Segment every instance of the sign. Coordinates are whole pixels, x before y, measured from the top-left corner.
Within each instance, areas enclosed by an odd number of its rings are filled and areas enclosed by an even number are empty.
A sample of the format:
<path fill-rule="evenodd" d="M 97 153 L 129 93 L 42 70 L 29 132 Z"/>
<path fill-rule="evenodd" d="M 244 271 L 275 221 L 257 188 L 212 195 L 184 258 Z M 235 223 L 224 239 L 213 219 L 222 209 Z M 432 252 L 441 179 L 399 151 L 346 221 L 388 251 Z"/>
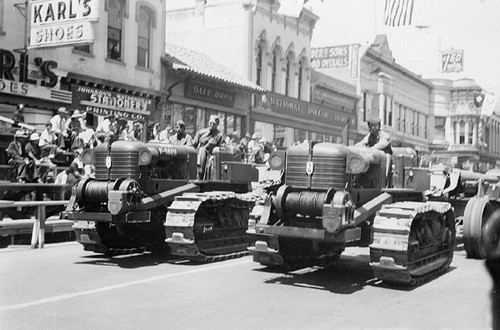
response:
<path fill-rule="evenodd" d="M 349 64 L 349 51 L 350 45 L 343 45 L 341 46 L 337 46 L 318 48 L 311 48 L 311 69 L 317 69 L 330 68 L 347 67 Z"/>
<path fill-rule="evenodd" d="M 74 23 L 69 23 L 46 26 L 42 26 L 34 28 L 32 27 L 30 31 L 30 49 L 44 47 L 64 46 L 93 43 L 94 39 L 94 35 L 92 25 L 90 22 L 76 22 Z"/>
<path fill-rule="evenodd" d="M 215 87 L 210 85 L 199 83 L 200 82 L 188 81 L 185 86 L 185 95 L 186 97 L 224 106 L 233 107 L 236 97 L 236 93 L 220 88 Z"/>
<path fill-rule="evenodd" d="M 463 62 L 464 50 L 458 50 L 453 49 L 446 51 L 442 51 L 441 60 L 441 71 L 444 73 L 459 72 L 463 71 L 463 67 L 464 63 Z"/>
<path fill-rule="evenodd" d="M 30 44 L 28 48 L 36 48 L 85 44 L 93 42 L 94 38 L 93 28 L 91 22 L 98 20 L 98 5 L 97 0 L 36 0 L 30 2 Z"/>
<path fill-rule="evenodd" d="M 0 93 L 29 97 L 70 104 L 72 101 L 72 92 L 55 88 L 59 82 L 59 77 L 55 74 L 54 69 L 57 68 L 57 62 L 50 60 L 44 60 L 40 57 L 35 58 L 34 62 L 34 66 L 29 65 L 29 54 L 20 54 L 19 59 L 17 59 L 14 53 L 8 50 L 0 49 Z M 36 80 L 32 77 L 38 77 Z"/>
<path fill-rule="evenodd" d="M 268 92 L 268 93 L 262 95 L 258 103 L 258 107 L 269 109 L 270 111 L 296 118 L 298 117 L 309 120 L 313 120 L 344 128 L 346 123 L 350 123 L 351 127 L 356 127 L 356 119 L 355 114 L 343 112 L 315 104 L 291 98 L 278 94 Z"/>
<path fill-rule="evenodd" d="M 142 121 L 146 119 L 155 108 L 155 103 L 153 99 L 118 93 L 110 91 L 82 86 L 72 86 L 73 96 L 73 108 L 97 115 L 106 116 L 113 113 L 118 118 L 122 117 L 132 121 L 137 120 Z"/>

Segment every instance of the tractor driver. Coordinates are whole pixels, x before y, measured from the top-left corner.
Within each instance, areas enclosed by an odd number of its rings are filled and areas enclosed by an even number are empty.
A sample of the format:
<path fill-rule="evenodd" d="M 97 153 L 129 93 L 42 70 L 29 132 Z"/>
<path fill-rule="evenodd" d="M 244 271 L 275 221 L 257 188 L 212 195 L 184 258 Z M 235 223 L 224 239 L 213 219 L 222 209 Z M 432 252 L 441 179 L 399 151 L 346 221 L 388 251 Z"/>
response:
<path fill-rule="evenodd" d="M 393 172 L 392 167 L 392 160 L 391 156 L 393 153 L 391 145 L 391 141 L 390 136 L 386 131 L 381 130 L 381 124 L 379 118 L 373 118 L 367 120 L 369 132 L 361 141 L 356 144 L 358 146 L 362 146 L 371 148 L 378 149 L 385 152 L 387 160 L 386 165 L 386 179 L 387 177 L 386 187 L 391 187 L 392 183 L 392 176 Z"/>
<path fill-rule="evenodd" d="M 392 155 L 391 140 L 389 134 L 381 129 L 381 124 L 379 118 L 374 118 L 372 119 L 368 119 L 368 123 L 369 133 L 361 141 L 356 144 L 358 146 L 363 146 L 378 149 L 383 151 L 387 154 Z"/>

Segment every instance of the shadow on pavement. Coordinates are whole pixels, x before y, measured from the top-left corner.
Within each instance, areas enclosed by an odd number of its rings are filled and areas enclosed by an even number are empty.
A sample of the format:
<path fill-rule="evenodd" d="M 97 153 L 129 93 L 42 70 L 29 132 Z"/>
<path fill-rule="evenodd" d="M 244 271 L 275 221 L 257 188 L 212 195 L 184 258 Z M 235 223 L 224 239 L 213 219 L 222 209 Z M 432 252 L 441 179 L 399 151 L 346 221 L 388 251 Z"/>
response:
<path fill-rule="evenodd" d="M 318 266 L 310 267 L 283 274 L 282 275 L 265 280 L 265 284 L 276 284 L 329 291 L 333 293 L 344 294 L 352 294 L 363 289 L 364 287 L 369 286 L 392 290 L 411 291 L 416 289 L 428 282 L 411 287 L 400 284 L 388 283 L 375 278 L 369 264 L 370 255 L 360 255 L 356 256 L 343 256 L 337 261 L 326 268 Z M 276 273 L 272 268 L 266 267 L 255 270 L 258 271 Z M 451 266 L 449 272 L 455 270 Z"/>
<path fill-rule="evenodd" d="M 82 259 L 86 259 L 86 261 L 76 262 L 76 264 L 82 264 L 104 266 L 114 266 L 122 268 L 136 268 L 154 266 L 172 261 L 172 258 L 169 256 L 150 253 L 144 253 L 140 254 L 133 254 L 116 256 L 110 257 L 103 255 L 91 255 L 83 256 Z"/>

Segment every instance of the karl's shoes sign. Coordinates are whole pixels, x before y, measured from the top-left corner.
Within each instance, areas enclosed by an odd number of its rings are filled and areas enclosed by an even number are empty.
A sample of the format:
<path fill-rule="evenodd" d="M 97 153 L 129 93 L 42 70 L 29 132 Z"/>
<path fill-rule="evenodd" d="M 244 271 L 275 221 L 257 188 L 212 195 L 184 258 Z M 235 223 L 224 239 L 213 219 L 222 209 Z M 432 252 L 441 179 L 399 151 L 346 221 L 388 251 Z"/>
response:
<path fill-rule="evenodd" d="M 92 23 L 98 20 L 97 0 L 36 0 L 30 2 L 30 43 L 29 48 L 38 48 L 73 45 L 88 44 L 94 42 L 94 35 Z"/>

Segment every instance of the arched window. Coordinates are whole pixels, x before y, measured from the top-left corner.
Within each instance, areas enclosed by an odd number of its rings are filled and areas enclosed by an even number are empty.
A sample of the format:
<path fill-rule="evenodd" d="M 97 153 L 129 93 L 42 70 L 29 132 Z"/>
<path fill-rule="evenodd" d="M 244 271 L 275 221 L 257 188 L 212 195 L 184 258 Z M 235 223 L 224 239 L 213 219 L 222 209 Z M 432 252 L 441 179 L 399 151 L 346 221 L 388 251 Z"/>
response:
<path fill-rule="evenodd" d="M 123 37 L 123 19 L 124 5 L 122 1 L 118 0 L 109 0 L 108 13 L 108 42 L 107 57 L 114 60 L 122 61 Z"/>
<path fill-rule="evenodd" d="M 302 63 L 302 61 L 299 62 L 298 77 L 298 94 L 297 98 L 300 99 L 302 99 L 302 95 L 303 85 L 304 87 L 303 80 L 304 75 L 303 73 L 304 67 Z"/>
<path fill-rule="evenodd" d="M 276 52 L 277 51 L 274 51 L 272 57 L 272 67 L 271 86 L 271 90 L 272 92 L 276 92 L 277 88 L 277 84 L 278 62 L 278 56 Z"/>
<path fill-rule="evenodd" d="M 290 86 L 291 80 L 290 73 L 291 69 L 290 68 L 291 64 L 289 60 L 287 59 L 286 63 L 285 74 L 285 94 L 286 96 L 290 96 Z"/>
<path fill-rule="evenodd" d="M 140 6 L 138 14 L 138 31 L 137 66 L 148 68 L 150 67 L 151 43 L 151 39 L 153 22 L 153 13 L 146 6 Z"/>
<path fill-rule="evenodd" d="M 263 46 L 259 45 L 257 50 L 256 65 L 256 84 L 260 86 L 261 86 L 262 80 L 262 60 L 263 52 L 262 47 Z"/>

